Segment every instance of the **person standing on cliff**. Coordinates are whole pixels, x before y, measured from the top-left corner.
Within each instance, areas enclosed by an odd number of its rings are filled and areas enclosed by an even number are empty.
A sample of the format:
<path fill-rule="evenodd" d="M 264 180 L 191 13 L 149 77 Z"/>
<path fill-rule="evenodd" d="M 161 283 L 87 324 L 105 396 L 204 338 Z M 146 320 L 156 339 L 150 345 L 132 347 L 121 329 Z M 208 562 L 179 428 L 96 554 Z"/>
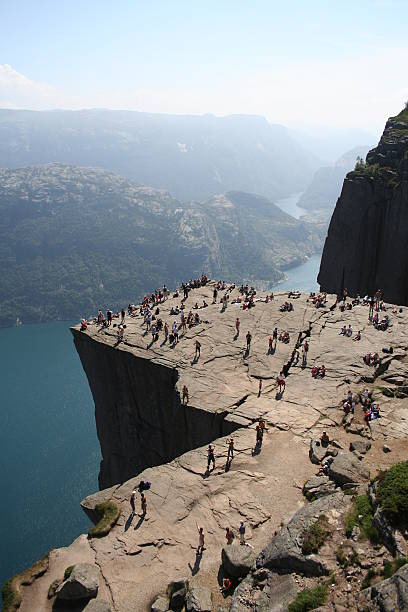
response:
<path fill-rule="evenodd" d="M 137 492 L 135 488 L 132 492 L 130 499 L 130 503 L 132 512 L 132 516 L 134 516 L 136 512 L 135 503 Z"/>
<path fill-rule="evenodd" d="M 165 322 L 164 327 L 164 332 L 165 338 L 164 342 L 167 342 L 168 337 L 169 333 L 169 330 L 167 322 Z"/>
<path fill-rule="evenodd" d="M 123 326 L 125 319 L 125 310 L 126 309 L 122 308 L 121 313 L 121 323 Z"/>
<path fill-rule="evenodd" d="M 198 533 L 199 534 L 198 539 L 197 555 L 202 555 L 204 549 L 205 541 L 203 527 L 200 527 L 197 522 L 196 524 Z"/>
<path fill-rule="evenodd" d="M 195 359 L 199 360 L 198 359 L 200 356 L 201 347 L 201 343 L 197 340 L 195 342 Z"/>
<path fill-rule="evenodd" d="M 247 347 L 246 349 L 247 351 L 248 354 L 250 350 L 250 348 L 252 337 L 250 331 L 248 331 L 246 335 L 246 339 Z"/>
<path fill-rule="evenodd" d="M 240 521 L 239 533 L 240 535 L 240 543 L 241 545 L 245 545 L 246 544 L 245 539 L 245 533 L 246 529 L 244 521 Z"/>
<path fill-rule="evenodd" d="M 302 367 L 306 367 L 307 363 L 307 354 L 309 349 L 309 345 L 307 341 L 306 339 L 303 346 Z"/>
<path fill-rule="evenodd" d="M 214 447 L 210 444 L 208 447 L 207 453 L 208 457 L 207 462 L 207 471 L 211 470 L 210 469 L 210 465 L 212 462 L 213 466 L 213 471 L 215 468 L 215 462 Z"/>
<path fill-rule="evenodd" d="M 218 292 L 216 287 L 215 286 L 213 293 L 213 304 L 215 304 L 217 299 Z"/>
<path fill-rule="evenodd" d="M 240 329 L 240 320 L 238 316 L 236 319 L 235 325 L 236 331 L 236 338 L 238 338 Z"/>
<path fill-rule="evenodd" d="M 182 403 L 185 404 L 185 403 L 188 404 L 189 400 L 189 396 L 188 389 L 186 385 L 183 386 L 182 395 Z"/>
<path fill-rule="evenodd" d="M 113 314 L 111 310 L 109 308 L 107 311 L 107 324 L 109 328 L 112 323 L 112 314 Z"/>
<path fill-rule="evenodd" d="M 382 296 L 382 293 L 380 289 L 378 289 L 375 294 L 375 303 L 376 311 L 379 311 L 380 309 L 380 304 Z"/>
<path fill-rule="evenodd" d="M 234 440 L 232 436 L 231 438 L 227 439 L 228 449 L 227 459 L 227 463 L 229 463 L 230 459 L 232 460 L 234 456 Z"/>
<path fill-rule="evenodd" d="M 144 493 L 141 493 L 141 503 L 142 517 L 145 517 L 147 513 L 147 502 L 146 497 Z"/>

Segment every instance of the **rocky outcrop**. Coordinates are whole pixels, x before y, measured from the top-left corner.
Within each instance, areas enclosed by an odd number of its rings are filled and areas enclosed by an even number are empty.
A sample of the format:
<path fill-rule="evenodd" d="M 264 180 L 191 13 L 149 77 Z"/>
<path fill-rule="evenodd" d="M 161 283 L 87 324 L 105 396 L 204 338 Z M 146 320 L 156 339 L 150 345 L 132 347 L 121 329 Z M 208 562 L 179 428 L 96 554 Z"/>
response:
<path fill-rule="evenodd" d="M 351 453 L 339 453 L 334 459 L 329 468 L 329 477 L 337 484 L 341 486 L 353 483 L 361 483 L 366 481 L 370 478 L 370 474 L 366 467 Z"/>
<path fill-rule="evenodd" d="M 340 511 L 344 511 L 351 502 L 340 492 L 320 498 L 309 504 L 296 513 L 287 526 L 282 529 L 263 550 L 257 558 L 256 563 L 257 568 L 267 568 L 282 573 L 297 572 L 309 576 L 317 576 L 329 573 L 322 560 L 319 556 L 314 554 L 306 555 L 302 552 L 302 541 L 304 532 L 315 522 L 319 515 L 324 514 L 329 515 L 334 513 L 338 516 Z"/>
<path fill-rule="evenodd" d="M 240 545 L 237 544 L 226 546 L 222 549 L 222 565 L 226 574 L 232 577 L 240 578 L 244 576 L 249 572 L 255 561 L 256 556 L 252 548 L 245 545 Z"/>
<path fill-rule="evenodd" d="M 97 596 L 99 585 L 99 571 L 97 566 L 89 563 L 81 563 L 74 566 L 70 575 L 58 588 L 56 591 L 56 596 L 58 600 L 80 600 L 93 598 Z"/>
<path fill-rule="evenodd" d="M 372 295 L 380 288 L 386 301 L 398 304 L 408 304 L 408 261 L 406 245 L 408 223 L 408 107 L 398 115 L 389 119 L 378 146 L 367 154 L 366 161 L 356 165 L 356 169 L 347 175 L 330 224 L 322 258 L 318 280 L 323 291 L 340 294 L 346 287 L 350 295 Z"/>
<path fill-rule="evenodd" d="M 370 589 L 369 593 L 371 601 L 371 609 L 383 612 L 394 612 L 397 610 L 403 611 L 408 609 L 408 564 L 399 569 L 391 578 L 378 583 Z"/>

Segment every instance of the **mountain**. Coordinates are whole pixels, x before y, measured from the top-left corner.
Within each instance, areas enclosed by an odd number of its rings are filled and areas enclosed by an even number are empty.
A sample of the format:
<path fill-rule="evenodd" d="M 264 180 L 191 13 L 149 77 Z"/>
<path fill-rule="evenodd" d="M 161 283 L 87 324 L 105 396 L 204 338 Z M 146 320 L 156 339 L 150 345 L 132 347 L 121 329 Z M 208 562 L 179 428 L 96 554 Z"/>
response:
<path fill-rule="evenodd" d="M 57 162 L 82 166 L 101 167 L 141 183 L 169 191 L 176 198 L 187 201 L 194 199 L 200 200 L 231 190 L 237 190 L 258 193 L 273 200 L 301 191 L 306 187 L 318 165 L 316 158 L 293 139 L 285 127 L 271 124 L 262 117 L 239 115 L 216 117 L 212 115 L 190 116 L 155 114 L 127 111 L 95 110 L 73 111 L 50 111 L 0 110 L 0 167 L 13 168 Z"/>
<path fill-rule="evenodd" d="M 389 118 L 378 146 L 367 154 L 366 161 L 357 164 L 355 170 L 347 174 L 331 220 L 324 248 L 318 280 L 323 290 L 340 293 L 346 287 L 350 295 L 363 294 L 373 295 L 378 288 L 382 289 L 385 301 L 408 305 L 408 269 L 407 246 L 408 220 L 408 105 L 399 115 Z"/>
<path fill-rule="evenodd" d="M 366 146 L 360 146 L 352 149 L 340 157 L 333 166 L 319 168 L 315 173 L 310 184 L 301 197 L 297 205 L 309 211 L 321 210 L 324 209 L 331 213 L 339 196 L 345 174 L 354 168 L 357 157 L 365 157 L 368 151 L 372 147 Z"/>
<path fill-rule="evenodd" d="M 268 285 L 282 278 L 282 269 L 300 262 L 321 247 L 323 237 L 315 227 L 294 219 L 264 198 L 240 192 L 232 192 L 214 197 L 203 203 L 181 203 L 166 192 L 139 185 L 124 178 L 100 169 L 52 164 L 13 170 L 0 170 L 0 258 L 4 267 L 0 280 L 0 325 L 11 325 L 19 316 L 24 322 L 77 318 L 95 313 L 98 307 L 121 307 L 131 299 L 135 300 L 165 282 L 169 287 L 205 272 L 214 277 L 239 278 Z"/>

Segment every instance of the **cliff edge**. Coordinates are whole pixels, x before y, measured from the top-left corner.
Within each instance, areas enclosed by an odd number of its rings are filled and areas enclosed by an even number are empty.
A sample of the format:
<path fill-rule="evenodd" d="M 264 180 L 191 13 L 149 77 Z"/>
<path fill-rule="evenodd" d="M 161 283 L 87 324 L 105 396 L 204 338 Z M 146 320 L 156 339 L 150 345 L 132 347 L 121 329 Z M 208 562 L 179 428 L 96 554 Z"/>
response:
<path fill-rule="evenodd" d="M 323 252 L 318 280 L 322 290 L 339 294 L 346 287 L 350 295 L 373 295 L 380 287 L 387 302 L 408 305 L 408 258 L 407 254 L 408 210 L 408 106 L 402 112 L 388 120 L 378 146 L 367 153 L 366 161 L 357 162 L 355 170 L 347 174 L 331 220 Z"/>

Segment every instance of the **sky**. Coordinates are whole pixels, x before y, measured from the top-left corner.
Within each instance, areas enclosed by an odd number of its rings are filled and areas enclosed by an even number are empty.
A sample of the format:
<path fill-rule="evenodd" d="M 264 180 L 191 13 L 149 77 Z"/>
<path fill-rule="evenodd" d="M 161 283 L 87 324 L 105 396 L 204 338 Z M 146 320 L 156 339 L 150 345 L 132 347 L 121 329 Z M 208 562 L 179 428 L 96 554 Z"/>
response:
<path fill-rule="evenodd" d="M 382 130 L 387 117 L 400 111 L 408 97 L 408 0 L 250 0 L 114 0 L 0 0 L 0 108 L 28 108 L 36 110 L 60 108 L 108 108 L 170 113 L 226 115 L 236 113 L 264 115 L 269 121 L 304 130 L 325 127 L 329 129 L 357 128 L 376 134 Z"/>

